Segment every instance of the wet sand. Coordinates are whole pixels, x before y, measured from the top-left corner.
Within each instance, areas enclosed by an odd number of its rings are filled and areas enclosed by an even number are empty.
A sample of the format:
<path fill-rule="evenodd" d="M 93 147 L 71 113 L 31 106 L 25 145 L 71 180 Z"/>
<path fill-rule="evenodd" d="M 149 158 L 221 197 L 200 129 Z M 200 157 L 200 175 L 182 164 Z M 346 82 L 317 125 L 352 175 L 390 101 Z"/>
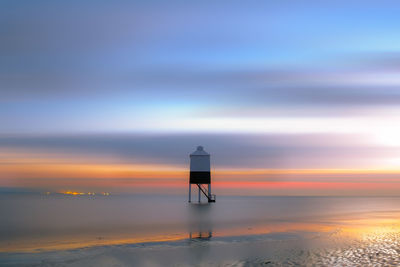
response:
<path fill-rule="evenodd" d="M 199 237 L 171 242 L 167 241 L 163 242 L 101 246 L 69 250 L 61 250 L 32 253 L 12 253 L 2 254 L 2 264 L 8 266 L 194 266 L 331 266 L 400 266 L 400 249 L 399 245 L 400 235 L 398 226 L 381 225 L 376 227 L 376 231 L 368 232 L 360 235 L 353 233 L 351 229 L 339 229 L 329 232 L 321 233 L 301 232 L 229 237 Z"/>
<path fill-rule="evenodd" d="M 64 231 L 62 235 L 55 230 L 42 233 L 28 232 L 1 239 L 0 265 L 5 266 L 400 266 L 400 209 L 397 209 L 400 199 L 396 198 L 260 198 L 236 199 L 227 199 L 218 206 L 200 205 L 186 205 L 189 209 L 182 213 L 177 213 L 161 222 L 151 214 L 147 219 L 141 218 L 143 222 L 154 222 L 147 228 L 136 224 L 129 228 L 118 228 L 130 218 L 113 218 L 112 224 L 116 227 L 98 227 L 105 221 L 98 221 L 97 230 L 89 231 L 81 225 L 84 221 L 80 221 L 80 228 Z M 170 199 L 171 208 L 181 202 Z M 65 203 L 71 204 L 71 199 L 63 199 L 61 203 Z M 241 213 L 232 215 L 230 211 L 243 210 Z M 132 216 L 131 223 L 138 222 L 138 218 Z M 65 230 L 71 223 L 61 225 Z M 183 224 L 178 224 L 183 218 L 187 218 Z M 32 229 L 40 229 L 38 224 Z"/>

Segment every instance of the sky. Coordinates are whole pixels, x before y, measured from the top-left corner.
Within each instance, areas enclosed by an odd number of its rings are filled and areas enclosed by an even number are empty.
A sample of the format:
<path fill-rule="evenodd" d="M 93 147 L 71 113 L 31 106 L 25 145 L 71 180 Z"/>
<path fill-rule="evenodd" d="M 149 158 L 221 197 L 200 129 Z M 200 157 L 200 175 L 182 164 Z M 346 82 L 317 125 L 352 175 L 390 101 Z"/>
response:
<path fill-rule="evenodd" d="M 211 154 L 213 184 L 217 194 L 252 195 L 400 195 L 400 33 L 400 3 L 396 1 L 220 1 L 13 1 L 3 0 L 0 4 L 0 187 L 58 191 L 67 190 L 104 190 L 116 192 L 183 194 L 187 188 L 189 155 L 200 144 Z"/>

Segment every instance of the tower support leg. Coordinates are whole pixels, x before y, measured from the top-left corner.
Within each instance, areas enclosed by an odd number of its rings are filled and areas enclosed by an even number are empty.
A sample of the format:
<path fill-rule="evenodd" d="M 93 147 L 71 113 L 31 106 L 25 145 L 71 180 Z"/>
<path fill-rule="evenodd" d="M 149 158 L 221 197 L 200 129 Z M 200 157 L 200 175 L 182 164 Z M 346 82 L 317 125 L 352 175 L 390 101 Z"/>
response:
<path fill-rule="evenodd" d="M 191 185 L 189 182 L 189 199 L 188 201 L 190 204 L 191 200 Z"/>
<path fill-rule="evenodd" d="M 198 192 L 198 201 L 200 204 L 201 200 L 201 192 L 199 187 Z"/>
<path fill-rule="evenodd" d="M 210 200 L 211 197 L 211 184 L 208 184 L 208 196 Z"/>

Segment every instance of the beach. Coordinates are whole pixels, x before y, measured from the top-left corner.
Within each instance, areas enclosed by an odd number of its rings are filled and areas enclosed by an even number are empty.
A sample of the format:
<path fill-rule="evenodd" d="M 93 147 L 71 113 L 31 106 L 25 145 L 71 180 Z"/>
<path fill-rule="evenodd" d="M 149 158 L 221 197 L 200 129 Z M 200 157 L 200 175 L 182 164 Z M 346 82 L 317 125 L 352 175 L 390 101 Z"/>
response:
<path fill-rule="evenodd" d="M 400 198 L 358 197 L 248 197 L 220 196 L 216 204 L 187 203 L 185 196 L 139 195 L 89 195 L 79 196 L 56 194 L 24 193 L 24 194 L 1 194 L 1 214 L 8 215 L 1 220 L 0 264 L 6 266 L 228 266 L 393 266 L 399 265 L 400 209 Z"/>

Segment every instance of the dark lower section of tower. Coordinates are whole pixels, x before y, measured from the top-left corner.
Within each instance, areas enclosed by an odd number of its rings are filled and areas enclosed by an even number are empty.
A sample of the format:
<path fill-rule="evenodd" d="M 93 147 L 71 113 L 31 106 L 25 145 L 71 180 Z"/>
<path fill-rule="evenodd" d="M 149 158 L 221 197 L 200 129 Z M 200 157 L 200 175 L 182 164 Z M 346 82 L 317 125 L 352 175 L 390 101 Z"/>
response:
<path fill-rule="evenodd" d="M 193 184 L 210 184 L 211 180 L 211 177 L 210 172 L 200 171 L 191 171 L 190 174 L 190 183 Z"/>

